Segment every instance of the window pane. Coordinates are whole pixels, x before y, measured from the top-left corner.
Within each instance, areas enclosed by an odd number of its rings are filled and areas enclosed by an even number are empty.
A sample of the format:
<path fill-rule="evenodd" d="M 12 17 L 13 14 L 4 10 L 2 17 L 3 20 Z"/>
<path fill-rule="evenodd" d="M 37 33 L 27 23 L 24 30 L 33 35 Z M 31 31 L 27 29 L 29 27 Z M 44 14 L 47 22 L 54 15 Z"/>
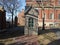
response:
<path fill-rule="evenodd" d="M 54 17 L 53 13 L 51 13 L 49 19 L 54 19 Z"/>
<path fill-rule="evenodd" d="M 52 19 L 52 14 L 50 14 L 50 19 Z"/>
<path fill-rule="evenodd" d="M 60 20 L 60 13 L 58 17 Z"/>
<path fill-rule="evenodd" d="M 44 13 L 42 17 L 43 18 L 47 19 L 46 18 L 46 14 Z"/>
<path fill-rule="evenodd" d="M 60 4 L 60 0 L 58 0 L 58 6 Z"/>
<path fill-rule="evenodd" d="M 33 28 L 34 25 L 33 18 L 29 18 L 28 24 L 29 28 Z"/>

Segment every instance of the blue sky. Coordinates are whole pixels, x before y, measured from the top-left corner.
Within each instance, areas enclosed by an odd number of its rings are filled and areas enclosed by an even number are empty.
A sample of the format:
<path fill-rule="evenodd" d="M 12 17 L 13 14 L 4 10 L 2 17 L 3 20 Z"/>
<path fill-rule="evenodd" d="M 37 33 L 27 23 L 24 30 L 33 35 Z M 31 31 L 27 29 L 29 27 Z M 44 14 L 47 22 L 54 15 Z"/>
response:
<path fill-rule="evenodd" d="M 24 1 L 26 0 L 20 0 L 20 10 L 25 9 L 26 2 Z"/>
<path fill-rule="evenodd" d="M 16 13 L 18 14 L 19 11 L 20 13 L 22 9 L 25 9 L 26 2 L 25 1 L 27 0 L 18 0 L 20 4 L 20 8 L 17 10 L 20 10 Z M 11 16 L 9 16 L 10 15 L 12 14 L 7 15 L 9 14 L 7 12 L 6 16 L 6 20 L 10 20 L 9 19 L 11 20 Z"/>

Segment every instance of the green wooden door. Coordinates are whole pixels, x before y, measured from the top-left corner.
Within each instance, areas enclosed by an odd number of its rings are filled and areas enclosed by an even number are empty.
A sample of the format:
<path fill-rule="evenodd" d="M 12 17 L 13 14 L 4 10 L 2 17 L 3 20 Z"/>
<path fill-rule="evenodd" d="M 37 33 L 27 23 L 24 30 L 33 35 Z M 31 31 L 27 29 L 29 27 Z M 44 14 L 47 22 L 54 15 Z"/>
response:
<path fill-rule="evenodd" d="M 29 18 L 28 23 L 28 25 L 29 29 L 33 29 L 34 25 L 34 21 L 33 18 Z"/>

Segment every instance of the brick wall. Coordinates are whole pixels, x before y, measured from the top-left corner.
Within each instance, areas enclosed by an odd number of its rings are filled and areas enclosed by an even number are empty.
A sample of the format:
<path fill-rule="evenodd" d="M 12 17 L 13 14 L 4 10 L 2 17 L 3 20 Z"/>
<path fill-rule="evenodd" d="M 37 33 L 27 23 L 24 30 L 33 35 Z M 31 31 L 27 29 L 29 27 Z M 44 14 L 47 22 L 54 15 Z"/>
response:
<path fill-rule="evenodd" d="M 42 20 L 43 14 L 44 12 L 46 16 L 45 19 L 46 17 L 45 21 L 45 25 L 48 26 L 51 24 L 54 26 L 58 24 L 58 28 L 60 25 L 59 26 L 60 22 L 59 24 L 60 20 L 60 19 L 58 19 L 60 12 L 60 4 L 58 0 L 50 0 L 49 2 L 47 1 L 43 2 L 43 3 L 46 7 L 48 3 L 49 4 L 48 7 L 52 7 L 53 8 L 44 8 L 44 11 L 41 7 L 41 6 L 40 4 L 40 8 L 37 2 L 35 1 L 37 0 L 32 1 L 28 1 L 28 0 L 26 1 L 26 5 L 31 5 L 35 7 L 36 8 L 38 8 L 39 13 L 38 18 L 38 22 L 39 26 L 42 26 Z M 53 16 L 54 14 L 53 19 L 50 19 L 50 15 L 52 12 Z M 55 6 L 56 7 L 58 7 L 54 9 L 53 7 Z M 41 2 L 40 3 L 41 5 Z"/>

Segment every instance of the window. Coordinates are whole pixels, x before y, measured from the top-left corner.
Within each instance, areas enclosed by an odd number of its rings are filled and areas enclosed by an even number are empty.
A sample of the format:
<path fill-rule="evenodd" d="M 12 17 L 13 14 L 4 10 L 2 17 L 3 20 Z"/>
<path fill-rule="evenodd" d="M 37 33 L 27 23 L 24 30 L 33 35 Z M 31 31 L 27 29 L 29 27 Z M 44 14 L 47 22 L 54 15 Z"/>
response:
<path fill-rule="evenodd" d="M 44 14 L 44 19 L 45 17 L 45 12 Z"/>
<path fill-rule="evenodd" d="M 28 23 L 29 29 L 32 29 L 34 25 L 34 23 L 33 18 L 29 18 Z"/>
<path fill-rule="evenodd" d="M 48 19 L 54 19 L 54 16 L 52 12 L 50 15 L 50 18 Z"/>
<path fill-rule="evenodd" d="M 60 15 L 59 13 L 58 19 L 60 19 Z"/>
<path fill-rule="evenodd" d="M 53 24 L 49 24 L 50 27 L 53 27 Z"/>
<path fill-rule="evenodd" d="M 60 5 L 60 0 L 58 0 L 58 5 Z"/>
<path fill-rule="evenodd" d="M 45 12 L 42 17 L 43 18 L 47 19 L 46 18 Z"/>

